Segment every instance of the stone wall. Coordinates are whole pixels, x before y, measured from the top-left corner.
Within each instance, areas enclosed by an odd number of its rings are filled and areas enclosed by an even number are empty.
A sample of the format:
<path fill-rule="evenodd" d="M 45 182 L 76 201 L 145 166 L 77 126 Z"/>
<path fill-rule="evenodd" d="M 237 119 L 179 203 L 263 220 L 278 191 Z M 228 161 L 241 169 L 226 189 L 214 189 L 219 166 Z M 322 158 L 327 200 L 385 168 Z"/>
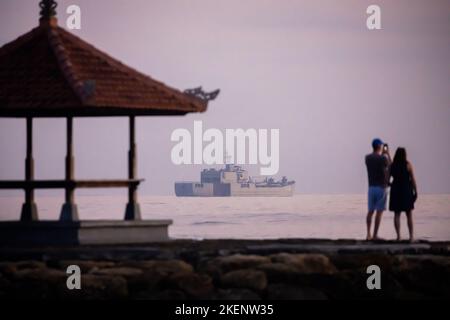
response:
<path fill-rule="evenodd" d="M 73 299 L 211 299 L 250 299 L 277 300 L 292 299 L 397 298 L 401 299 L 418 298 L 450 298 L 450 257 L 445 249 L 439 253 L 406 253 L 387 253 L 382 250 L 368 250 L 344 253 L 338 250 L 319 250 L 315 253 L 283 252 L 272 245 L 271 250 L 262 250 L 260 254 L 250 253 L 256 247 L 235 247 L 219 246 L 205 243 L 203 248 L 193 248 L 188 244 L 175 248 L 171 245 L 161 245 L 159 253 L 151 260 L 144 253 L 141 260 L 138 255 L 113 259 L 93 259 L 86 253 L 99 251 L 99 248 L 85 248 L 86 254 L 75 253 L 76 260 L 59 259 L 57 253 L 47 253 L 39 260 L 0 261 L 0 298 Z M 75 264 L 81 268 L 81 290 L 68 290 L 66 286 L 66 267 Z M 373 263 L 381 268 L 381 290 L 368 290 L 366 284 L 367 277 L 366 268 Z M 103 257 L 111 248 L 103 248 Z M 126 248 L 121 248 L 121 252 L 127 252 Z M 130 248 L 133 253 L 137 248 Z"/>

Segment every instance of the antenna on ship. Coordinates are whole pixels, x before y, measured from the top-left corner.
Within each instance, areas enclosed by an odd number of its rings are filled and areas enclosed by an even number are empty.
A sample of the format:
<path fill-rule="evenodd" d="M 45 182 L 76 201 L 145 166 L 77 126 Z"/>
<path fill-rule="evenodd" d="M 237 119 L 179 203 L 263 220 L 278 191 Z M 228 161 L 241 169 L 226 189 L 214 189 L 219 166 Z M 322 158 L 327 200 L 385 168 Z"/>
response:
<path fill-rule="evenodd" d="M 231 166 L 233 165 L 232 157 L 227 153 L 229 152 L 225 152 L 224 158 L 224 162 L 226 165 L 226 170 L 231 170 Z"/>

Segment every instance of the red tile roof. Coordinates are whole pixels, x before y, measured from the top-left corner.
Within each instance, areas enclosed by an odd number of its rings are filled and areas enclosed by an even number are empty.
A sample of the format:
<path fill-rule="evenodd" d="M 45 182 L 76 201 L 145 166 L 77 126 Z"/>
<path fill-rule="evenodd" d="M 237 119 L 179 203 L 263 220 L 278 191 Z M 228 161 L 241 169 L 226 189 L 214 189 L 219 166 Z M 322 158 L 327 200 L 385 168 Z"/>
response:
<path fill-rule="evenodd" d="M 207 102 L 170 87 L 123 64 L 58 26 L 53 21 L 43 21 L 38 27 L 0 48 L 0 116 L 5 117 L 40 116 L 97 116 L 120 115 L 161 115 L 184 114 L 191 112 L 204 112 L 207 107 Z"/>

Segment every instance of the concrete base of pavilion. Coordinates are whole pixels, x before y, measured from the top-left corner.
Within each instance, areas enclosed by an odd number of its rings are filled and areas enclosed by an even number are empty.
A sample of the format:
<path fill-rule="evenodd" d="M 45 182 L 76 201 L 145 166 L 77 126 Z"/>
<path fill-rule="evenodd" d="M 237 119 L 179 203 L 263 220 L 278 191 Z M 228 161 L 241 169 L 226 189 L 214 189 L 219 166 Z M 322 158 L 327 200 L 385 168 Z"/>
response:
<path fill-rule="evenodd" d="M 168 231 L 168 227 L 172 224 L 172 220 L 146 220 L 130 221 L 108 220 L 87 220 L 85 221 L 31 221 L 27 222 L 19 221 L 8 221 L 0 222 L 0 245 L 29 245 L 33 246 L 52 245 L 98 245 L 111 244 L 115 245 L 126 244 L 141 244 L 155 242 L 161 242 L 169 240 Z"/>

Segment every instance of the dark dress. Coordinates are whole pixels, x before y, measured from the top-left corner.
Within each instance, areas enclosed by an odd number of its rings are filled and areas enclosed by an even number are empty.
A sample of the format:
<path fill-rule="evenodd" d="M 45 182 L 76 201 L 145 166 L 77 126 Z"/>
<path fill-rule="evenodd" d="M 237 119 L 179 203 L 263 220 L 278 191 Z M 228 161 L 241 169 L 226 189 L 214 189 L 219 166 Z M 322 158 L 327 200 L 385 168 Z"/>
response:
<path fill-rule="evenodd" d="M 412 182 L 411 175 L 408 169 L 406 164 L 400 165 L 394 163 L 391 167 L 390 174 L 393 179 L 390 192 L 389 210 L 396 212 L 409 211 L 414 209 L 414 203 L 416 198 L 415 193 Z"/>

